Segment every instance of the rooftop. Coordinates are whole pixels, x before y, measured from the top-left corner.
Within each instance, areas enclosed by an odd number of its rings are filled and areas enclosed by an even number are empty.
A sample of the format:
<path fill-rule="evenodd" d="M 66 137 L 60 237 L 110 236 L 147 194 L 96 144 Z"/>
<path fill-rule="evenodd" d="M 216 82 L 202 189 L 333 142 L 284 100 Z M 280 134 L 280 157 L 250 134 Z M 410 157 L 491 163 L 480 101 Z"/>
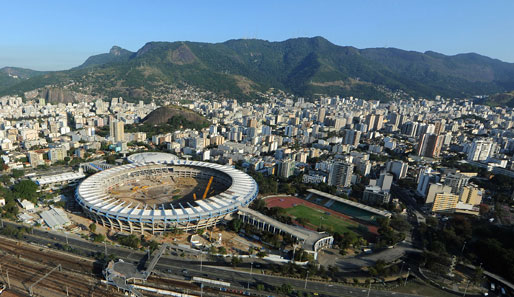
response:
<path fill-rule="evenodd" d="M 370 206 L 359 203 L 346 199 L 327 193 L 318 190 L 312 189 L 308 189 L 307 191 L 316 195 L 320 196 L 340 202 L 349 205 L 369 212 L 378 215 L 386 217 L 391 217 L 391 213 L 390 212 L 371 207 Z"/>
<path fill-rule="evenodd" d="M 142 153 L 139 153 L 133 154 L 127 157 L 127 160 L 131 163 L 164 163 L 175 160 L 179 160 L 177 156 L 172 154 L 159 152 L 146 152 Z"/>

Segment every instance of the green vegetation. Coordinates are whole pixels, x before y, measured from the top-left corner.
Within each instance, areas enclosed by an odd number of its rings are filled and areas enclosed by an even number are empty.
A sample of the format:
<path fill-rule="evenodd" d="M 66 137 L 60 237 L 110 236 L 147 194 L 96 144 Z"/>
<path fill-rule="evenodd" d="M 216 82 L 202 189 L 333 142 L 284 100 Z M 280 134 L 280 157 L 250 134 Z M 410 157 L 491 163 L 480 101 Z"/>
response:
<path fill-rule="evenodd" d="M 18 239 L 20 239 L 24 236 L 22 235 L 31 231 L 30 228 L 24 227 L 19 228 L 15 227 L 9 225 L 4 228 L 0 230 L 0 234 Z"/>
<path fill-rule="evenodd" d="M 396 264 L 388 265 L 384 260 L 380 259 L 376 261 L 374 265 L 368 268 L 368 271 L 371 276 L 376 277 L 385 277 L 391 275 L 396 275 L 400 272 L 400 268 L 398 264 Z"/>
<path fill-rule="evenodd" d="M 117 46 L 113 46 L 109 53 L 100 54 L 89 57 L 83 64 L 77 67 L 78 69 L 92 67 L 106 64 L 111 63 L 120 62 L 124 62 L 128 61 L 133 52 L 126 50 Z"/>
<path fill-rule="evenodd" d="M 343 233 L 347 232 L 352 233 L 357 224 L 355 223 L 349 222 L 335 215 L 326 214 L 326 213 L 318 209 L 310 208 L 304 205 L 298 205 L 291 208 L 285 210 L 286 213 L 294 217 L 303 219 L 307 221 L 307 226 L 313 228 L 319 228 L 327 230 L 332 233 L 335 232 Z"/>
<path fill-rule="evenodd" d="M 427 224 L 421 224 L 417 231 L 425 251 L 423 256 L 424 260 L 424 264 L 427 268 L 439 273 L 448 272 L 449 263 L 452 255 L 463 258 L 476 264 L 483 263 L 483 267 L 487 270 L 493 272 L 502 276 L 510 281 L 514 281 L 514 242 L 510 239 L 514 238 L 514 230 L 511 225 L 503 227 L 494 225 L 485 220 L 467 217 L 460 215 L 454 215 L 447 222 L 441 223 L 436 219 L 427 220 Z"/>
<path fill-rule="evenodd" d="M 376 246 L 378 248 L 394 245 L 405 239 L 406 233 L 411 227 L 409 223 L 406 220 L 399 216 L 393 216 L 391 219 L 387 218 L 380 218 L 376 220 L 379 225 L 378 231 L 379 235 L 378 240 Z"/>
<path fill-rule="evenodd" d="M 104 242 L 106 238 L 105 235 L 101 234 L 93 234 L 93 241 L 96 242 Z"/>
<path fill-rule="evenodd" d="M 487 104 L 494 107 L 498 106 L 505 107 L 514 107 L 514 91 L 510 91 L 512 92 L 495 94 L 486 99 L 486 104 Z"/>
<path fill-rule="evenodd" d="M 121 245 L 122 245 L 136 249 L 141 245 L 141 240 L 136 235 L 132 234 L 128 235 L 118 235 L 116 239 Z"/>
<path fill-rule="evenodd" d="M 5 67 L 0 69 L 0 88 L 12 86 L 29 78 L 43 74 L 44 72 L 27 69 L 15 67 Z M 18 76 L 16 77 L 13 76 Z"/>
<path fill-rule="evenodd" d="M 504 92 L 507 85 L 511 87 L 514 79 L 514 66 L 476 54 L 466 54 L 447 56 L 432 52 L 422 53 L 389 48 L 357 49 L 353 47 L 335 45 L 322 37 L 290 39 L 282 42 L 271 42 L 253 39 L 232 40 L 214 44 L 194 42 L 148 42 L 135 54 L 119 48 L 113 48 L 110 53 L 91 57 L 81 66 L 71 70 L 51 72 L 24 80 L 14 80 L 3 73 L 0 77 L 0 94 L 21 94 L 26 91 L 50 85 L 61 87 L 72 81 L 77 82 L 73 90 L 89 89 L 92 95 L 102 94 L 107 97 L 123 97 L 129 100 L 150 100 L 152 96 L 166 88 L 192 86 L 227 96 L 243 99 L 256 99 L 255 94 L 273 88 L 280 89 L 303 96 L 313 96 L 317 94 L 340 95 L 387 100 L 391 98 L 395 90 L 401 89 L 414 96 L 432 97 L 438 94 L 447 97 L 462 97 L 467 95 Z M 502 99 L 497 102 L 512 102 Z M 121 54 L 113 56 L 113 51 Z M 478 67 L 484 71 L 475 71 Z"/>
<path fill-rule="evenodd" d="M 15 196 L 20 198 L 22 199 L 26 199 L 32 202 L 32 203 L 36 203 L 37 201 L 37 192 L 36 192 L 38 188 L 37 184 L 30 180 L 23 180 L 15 184 L 12 188 L 12 190 Z"/>
<path fill-rule="evenodd" d="M 345 232 L 343 233 L 335 232 L 333 236 L 334 236 L 334 245 L 338 246 L 340 248 L 340 252 L 338 252 L 342 255 L 346 255 L 346 250 L 349 248 L 353 248 L 357 249 L 364 245 L 368 244 L 367 243 L 364 239 L 353 232 Z"/>
<path fill-rule="evenodd" d="M 422 296 L 437 297 L 455 297 L 456 295 L 445 291 L 427 284 L 417 278 L 408 281 L 405 286 L 402 285 L 392 289 L 395 292 L 411 294 Z"/>

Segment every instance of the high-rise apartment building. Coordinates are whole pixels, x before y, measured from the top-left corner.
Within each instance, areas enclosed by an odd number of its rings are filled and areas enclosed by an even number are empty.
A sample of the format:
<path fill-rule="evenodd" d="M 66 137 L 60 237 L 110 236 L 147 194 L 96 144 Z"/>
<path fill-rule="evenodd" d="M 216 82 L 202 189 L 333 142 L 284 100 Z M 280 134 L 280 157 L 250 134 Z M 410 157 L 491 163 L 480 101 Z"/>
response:
<path fill-rule="evenodd" d="M 420 139 L 418 143 L 417 150 L 417 156 L 431 157 L 429 158 L 439 157 L 440 153 L 443 143 L 444 137 L 434 134 L 423 134 Z"/>
<path fill-rule="evenodd" d="M 332 186 L 347 187 L 351 185 L 351 180 L 353 172 L 354 165 L 349 163 L 343 162 L 339 162 L 332 164 L 332 167 L 330 171 L 329 176 L 328 184 Z"/>
<path fill-rule="evenodd" d="M 454 194 L 439 193 L 441 194 L 436 194 L 433 205 L 432 206 L 432 211 L 435 212 L 449 212 L 453 211 L 456 207 L 459 200 L 459 196 Z"/>
<path fill-rule="evenodd" d="M 471 147 L 468 153 L 467 160 L 470 161 L 484 161 L 490 156 L 493 144 L 492 141 L 486 140 L 479 140 L 475 139 L 471 145 Z"/>
<path fill-rule="evenodd" d="M 406 177 L 408 171 L 408 167 L 409 167 L 407 163 L 400 161 L 388 161 L 386 165 L 386 171 L 393 173 L 396 179 L 402 179 Z"/>
<path fill-rule="evenodd" d="M 461 189 L 459 200 L 464 203 L 473 205 L 477 205 L 481 203 L 484 190 L 480 188 L 473 186 L 466 186 Z"/>

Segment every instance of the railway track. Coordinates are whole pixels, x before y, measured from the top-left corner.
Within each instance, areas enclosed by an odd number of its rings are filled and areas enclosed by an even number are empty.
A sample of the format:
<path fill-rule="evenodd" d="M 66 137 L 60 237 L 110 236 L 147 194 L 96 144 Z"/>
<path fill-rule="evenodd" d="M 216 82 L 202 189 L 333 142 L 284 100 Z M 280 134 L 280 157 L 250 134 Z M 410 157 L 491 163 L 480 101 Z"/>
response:
<path fill-rule="evenodd" d="M 55 271 L 47 278 L 39 283 L 34 289 L 34 296 L 47 296 L 51 294 L 58 296 L 66 296 L 66 288 L 69 296 L 123 296 L 122 292 L 117 292 L 112 286 L 107 287 L 101 283 L 102 277 L 95 273 L 95 260 L 81 257 L 58 251 L 42 246 L 33 245 L 2 237 L 0 249 L 0 262 L 1 268 L 0 279 L 4 279 L 8 268 L 10 280 L 18 283 L 17 290 L 28 293 L 31 285 L 53 268 L 60 264 L 62 271 Z M 194 292 L 200 292 L 200 285 L 186 281 L 171 279 L 156 275 L 152 275 L 147 281 L 147 285 L 158 288 Z M 204 287 L 204 294 L 214 296 L 243 296 L 242 292 L 220 292 L 217 288 Z M 144 296 L 156 296 L 151 293 L 145 291 Z"/>
<path fill-rule="evenodd" d="M 50 292 L 58 296 L 64 296 L 68 290 L 68 296 L 89 296 L 93 294 L 96 296 L 116 296 L 117 294 L 106 288 L 96 279 L 80 274 L 74 272 L 68 271 L 63 268 L 61 271 L 56 270 L 46 278 L 39 283 L 33 289 L 34 295 L 45 296 Z M 9 255 L 3 257 L 0 261 L 2 268 L 2 276 L 5 277 L 8 270 L 10 280 L 13 285 L 18 287 L 22 291 L 28 292 L 31 285 L 48 272 L 54 267 L 32 262 Z M 118 296 L 122 296 L 120 293 Z"/>
<path fill-rule="evenodd" d="M 2 250 L 7 253 L 13 255 L 32 261 L 55 266 L 60 264 L 67 270 L 83 273 L 92 274 L 94 267 L 94 260 L 71 256 L 73 255 L 63 255 L 56 251 L 43 247 L 32 246 L 25 244 L 21 244 L 13 240 L 2 238 L 2 246 L 0 250 Z"/>

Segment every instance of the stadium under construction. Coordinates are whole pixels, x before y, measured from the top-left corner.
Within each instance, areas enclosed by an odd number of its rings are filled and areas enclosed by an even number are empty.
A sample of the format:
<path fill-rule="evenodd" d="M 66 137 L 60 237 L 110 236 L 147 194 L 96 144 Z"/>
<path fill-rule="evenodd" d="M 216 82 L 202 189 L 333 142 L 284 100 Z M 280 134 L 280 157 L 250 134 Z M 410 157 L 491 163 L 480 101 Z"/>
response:
<path fill-rule="evenodd" d="M 250 204 L 258 195 L 258 185 L 249 175 L 231 167 L 207 162 L 179 160 L 168 156 L 148 155 L 141 155 L 128 159 L 136 162 L 100 171 L 84 180 L 76 189 L 76 199 L 89 217 L 105 227 L 131 233 L 140 233 L 149 232 L 153 234 L 177 229 L 189 231 L 213 226 L 228 215 Z"/>

